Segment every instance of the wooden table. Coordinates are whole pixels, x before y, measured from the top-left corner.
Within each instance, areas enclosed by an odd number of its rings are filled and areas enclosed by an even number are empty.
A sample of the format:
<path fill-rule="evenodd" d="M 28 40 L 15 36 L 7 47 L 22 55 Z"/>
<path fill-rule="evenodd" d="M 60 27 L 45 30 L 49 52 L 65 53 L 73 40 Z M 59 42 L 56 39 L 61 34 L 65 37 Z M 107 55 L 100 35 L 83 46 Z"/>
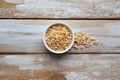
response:
<path fill-rule="evenodd" d="M 43 0 L 0 0 L 0 80 L 120 80 L 120 25 L 120 0 Z M 61 22 L 70 25 L 74 32 L 78 32 L 82 31 L 94 37 L 103 42 L 103 45 L 95 46 L 81 50 L 80 48 L 79 50 L 71 49 L 68 53 L 61 55 L 56 55 L 48 52 L 45 48 L 43 44 L 42 39 L 43 33 L 46 27 L 53 22 Z"/>

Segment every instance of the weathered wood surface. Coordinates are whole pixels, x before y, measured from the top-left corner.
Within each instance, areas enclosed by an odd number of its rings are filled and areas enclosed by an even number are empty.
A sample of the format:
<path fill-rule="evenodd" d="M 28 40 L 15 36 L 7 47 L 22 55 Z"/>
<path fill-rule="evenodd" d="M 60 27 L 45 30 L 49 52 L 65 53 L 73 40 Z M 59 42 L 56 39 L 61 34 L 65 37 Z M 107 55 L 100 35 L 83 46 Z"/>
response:
<path fill-rule="evenodd" d="M 60 55 L 42 54 L 38 54 L 34 55 L 32 54 L 30 55 L 0 55 L 0 80 L 120 80 L 120 55 L 118 54 L 70 54 Z"/>
<path fill-rule="evenodd" d="M 120 18 L 120 0 L 43 0 L 45 1 L 41 0 L 0 0 L 0 18 L 79 18 L 77 19 L 84 18 L 116 18 Z"/>
<path fill-rule="evenodd" d="M 82 20 L 46 20 L 0 20 L 0 53 L 47 53 L 47 51 L 44 46 L 42 40 L 42 36 L 44 31 L 46 27 L 52 23 L 57 22 L 61 22 L 70 25 L 74 32 L 79 32 L 81 31 L 86 33 L 94 37 L 104 43 L 103 44 L 103 45 L 92 46 L 89 48 L 85 48 L 81 50 L 81 49 L 78 50 L 72 49 L 68 52 L 71 53 L 114 53 L 120 53 L 120 21 L 118 20 L 112 20 L 108 21 L 104 20 L 91 20 L 93 21 L 85 20 L 84 21 Z"/>

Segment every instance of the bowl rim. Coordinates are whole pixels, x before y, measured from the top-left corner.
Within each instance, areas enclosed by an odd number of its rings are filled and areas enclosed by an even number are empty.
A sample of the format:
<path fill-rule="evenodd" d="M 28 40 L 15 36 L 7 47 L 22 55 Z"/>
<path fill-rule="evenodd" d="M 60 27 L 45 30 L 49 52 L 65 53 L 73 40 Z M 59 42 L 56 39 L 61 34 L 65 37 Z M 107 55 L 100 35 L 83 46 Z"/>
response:
<path fill-rule="evenodd" d="M 51 52 L 57 54 L 62 54 L 70 50 L 74 42 L 74 34 L 71 28 L 70 28 L 71 27 L 67 25 L 69 24 L 56 22 L 51 24 L 45 29 L 43 36 L 43 42 L 46 48 Z M 72 34 L 72 40 L 68 48 L 62 51 L 57 51 L 51 49 L 51 47 L 50 49 L 46 43 L 45 38 L 47 30 L 54 25 L 56 24 L 61 24 L 66 26 L 66 27 L 70 29 L 70 30 Z"/>

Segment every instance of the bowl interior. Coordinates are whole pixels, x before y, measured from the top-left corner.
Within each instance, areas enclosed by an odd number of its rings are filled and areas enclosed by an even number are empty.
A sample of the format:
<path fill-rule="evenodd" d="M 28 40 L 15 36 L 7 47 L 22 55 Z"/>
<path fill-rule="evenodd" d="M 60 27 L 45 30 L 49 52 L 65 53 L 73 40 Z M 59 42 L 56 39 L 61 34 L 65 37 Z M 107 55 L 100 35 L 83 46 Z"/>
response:
<path fill-rule="evenodd" d="M 45 32 L 44 31 L 43 40 L 44 44 L 47 49 L 51 52 L 57 54 L 61 54 L 67 52 L 72 46 L 74 42 L 74 34 L 72 30 L 68 25 L 61 23 L 53 23 L 52 25 L 48 26 Z M 47 30 L 54 25 L 60 25 L 58 24 L 66 26 L 68 28 L 69 28 L 70 31 L 72 35 L 72 40 L 69 46 L 69 47 L 62 51 L 56 51 L 51 49 L 47 44 L 45 39 Z"/>

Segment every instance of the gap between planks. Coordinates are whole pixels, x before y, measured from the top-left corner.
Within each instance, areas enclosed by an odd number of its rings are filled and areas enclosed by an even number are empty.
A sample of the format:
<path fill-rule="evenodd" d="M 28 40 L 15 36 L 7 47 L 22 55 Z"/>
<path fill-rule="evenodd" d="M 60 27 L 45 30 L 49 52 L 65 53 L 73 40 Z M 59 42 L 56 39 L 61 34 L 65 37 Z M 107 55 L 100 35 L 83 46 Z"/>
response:
<path fill-rule="evenodd" d="M 12 20 L 120 20 L 120 17 L 116 18 L 0 18 L 1 19 L 5 20 L 3 19 L 7 20 L 5 19 Z"/>

